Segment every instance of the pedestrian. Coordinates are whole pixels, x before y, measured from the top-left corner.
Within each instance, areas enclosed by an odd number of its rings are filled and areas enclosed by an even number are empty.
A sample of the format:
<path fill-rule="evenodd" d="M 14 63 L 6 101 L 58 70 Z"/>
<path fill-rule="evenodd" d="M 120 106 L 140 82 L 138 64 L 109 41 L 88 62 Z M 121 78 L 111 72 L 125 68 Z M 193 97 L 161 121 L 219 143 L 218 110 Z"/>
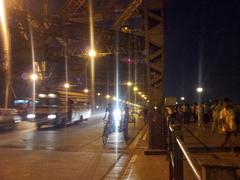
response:
<path fill-rule="evenodd" d="M 222 131 L 223 131 L 225 135 L 223 143 L 222 142 L 221 147 L 225 146 L 228 142 L 230 143 L 230 147 L 232 147 L 232 145 L 231 136 L 234 135 L 236 139 L 237 135 L 237 131 L 234 111 L 233 112 L 233 107 L 229 98 L 225 98 L 223 102 L 223 108 L 220 113 L 220 122 L 222 126 Z"/>
<path fill-rule="evenodd" d="M 144 120 L 145 126 L 148 122 L 148 111 L 147 107 L 144 107 L 143 113 L 144 115 Z"/>
<path fill-rule="evenodd" d="M 197 107 L 197 111 L 198 123 L 198 128 L 204 128 L 203 123 L 203 106 L 200 102 Z"/>
<path fill-rule="evenodd" d="M 193 120 L 195 123 L 197 120 L 197 103 L 194 103 L 191 107 L 191 112 Z"/>
<path fill-rule="evenodd" d="M 211 129 L 213 133 L 215 130 L 216 129 L 218 129 L 219 120 L 220 112 L 220 105 L 218 101 L 219 100 L 213 100 L 213 105 L 211 106 L 212 116 L 212 127 Z"/>
<path fill-rule="evenodd" d="M 209 121 L 210 123 L 210 112 L 211 114 L 210 109 L 207 103 L 205 102 L 203 105 L 203 120 L 206 125 Z"/>
<path fill-rule="evenodd" d="M 190 121 L 191 114 L 190 109 L 190 108 L 189 104 L 185 103 L 184 103 L 181 108 L 183 121 L 185 123 L 189 123 Z"/>
<path fill-rule="evenodd" d="M 124 108 L 124 115 L 123 124 L 123 128 L 124 136 L 125 140 L 128 140 L 129 136 L 128 134 L 128 130 L 129 116 L 129 108 L 127 104 L 126 104 Z"/>

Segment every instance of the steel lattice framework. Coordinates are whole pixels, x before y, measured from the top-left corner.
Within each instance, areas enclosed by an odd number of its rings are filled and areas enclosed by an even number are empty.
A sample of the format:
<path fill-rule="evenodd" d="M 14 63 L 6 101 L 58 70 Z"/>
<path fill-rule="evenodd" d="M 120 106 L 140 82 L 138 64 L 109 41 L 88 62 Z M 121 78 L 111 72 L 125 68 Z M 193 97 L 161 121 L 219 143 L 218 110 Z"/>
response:
<path fill-rule="evenodd" d="M 146 60 L 148 73 L 148 86 L 149 84 L 148 90 L 150 94 L 151 107 L 158 108 L 158 111 L 154 111 L 154 118 L 150 121 L 149 126 L 150 130 L 149 139 L 149 149 L 158 149 L 162 151 L 166 151 L 167 146 L 166 139 L 166 121 L 163 117 L 164 93 L 164 60 L 165 56 L 164 51 L 164 0 L 145 0 L 144 4 L 145 8 L 145 42 L 147 54 Z"/>

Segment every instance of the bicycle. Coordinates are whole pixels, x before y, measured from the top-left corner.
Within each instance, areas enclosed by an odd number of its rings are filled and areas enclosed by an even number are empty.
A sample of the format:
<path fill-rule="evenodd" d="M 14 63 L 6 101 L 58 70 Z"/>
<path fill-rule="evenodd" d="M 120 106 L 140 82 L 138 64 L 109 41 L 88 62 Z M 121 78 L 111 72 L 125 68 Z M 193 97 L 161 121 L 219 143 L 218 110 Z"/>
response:
<path fill-rule="evenodd" d="M 111 124 L 109 120 L 103 119 L 104 123 L 104 127 L 103 131 L 102 138 L 103 145 L 106 145 L 108 140 L 108 138 L 112 131 L 111 128 Z"/>

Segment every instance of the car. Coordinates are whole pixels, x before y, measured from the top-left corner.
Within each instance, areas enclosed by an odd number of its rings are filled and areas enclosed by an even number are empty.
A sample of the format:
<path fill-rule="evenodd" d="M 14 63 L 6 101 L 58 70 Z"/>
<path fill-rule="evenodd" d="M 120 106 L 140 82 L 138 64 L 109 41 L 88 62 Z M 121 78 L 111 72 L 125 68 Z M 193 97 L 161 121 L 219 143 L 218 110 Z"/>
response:
<path fill-rule="evenodd" d="M 20 115 L 18 115 L 18 113 L 16 109 L 6 109 L 0 108 L 0 128 L 9 128 L 14 129 L 17 122 L 21 122 L 22 120 Z"/>

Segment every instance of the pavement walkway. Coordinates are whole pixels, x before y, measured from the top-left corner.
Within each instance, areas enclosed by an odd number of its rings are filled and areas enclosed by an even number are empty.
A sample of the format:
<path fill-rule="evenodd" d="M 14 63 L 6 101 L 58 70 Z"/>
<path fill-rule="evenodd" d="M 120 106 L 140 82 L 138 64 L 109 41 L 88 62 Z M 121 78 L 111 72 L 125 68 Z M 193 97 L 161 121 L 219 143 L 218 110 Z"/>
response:
<path fill-rule="evenodd" d="M 224 136 L 216 132 L 211 132 L 210 124 L 206 125 L 204 129 L 198 129 L 196 123 L 186 124 L 183 131 L 184 137 L 184 142 L 188 148 L 196 149 L 202 151 L 192 153 L 193 158 L 195 159 L 197 163 L 201 164 L 212 162 L 210 163 L 234 166 L 240 168 L 240 156 L 239 151 L 236 151 L 240 146 L 240 135 L 235 142 L 236 148 L 234 153 L 229 147 L 221 148 L 220 145 L 224 137 Z M 146 127 L 145 129 L 139 136 L 137 144 L 132 152 L 132 156 L 127 165 L 121 179 L 128 180 L 169 180 L 169 168 L 167 159 L 167 155 L 144 155 L 144 151 L 148 148 L 148 138 L 147 136 L 148 132 Z M 196 179 L 192 172 L 185 158 L 184 161 L 184 179 L 189 180 Z"/>

